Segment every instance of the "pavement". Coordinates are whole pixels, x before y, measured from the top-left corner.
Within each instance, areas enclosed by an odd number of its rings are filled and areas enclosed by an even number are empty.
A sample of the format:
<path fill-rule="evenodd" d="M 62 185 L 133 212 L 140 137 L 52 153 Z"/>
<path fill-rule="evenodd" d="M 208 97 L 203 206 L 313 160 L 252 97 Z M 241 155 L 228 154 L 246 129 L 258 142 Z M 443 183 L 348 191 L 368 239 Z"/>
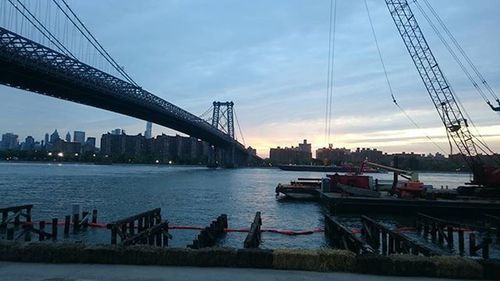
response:
<path fill-rule="evenodd" d="M 183 281 L 209 280 L 232 281 L 236 280 L 251 281 L 276 280 L 283 281 L 305 281 L 309 280 L 322 281 L 341 281 L 362 280 L 371 281 L 412 280 L 450 280 L 448 279 L 409 277 L 397 277 L 381 276 L 346 273 L 329 273 L 264 269 L 226 268 L 188 267 L 154 266 L 116 265 L 86 264 L 54 264 L 32 263 L 0 262 L 0 280 L 5 281 L 85 281 L 105 280 L 150 281 L 170 280 Z"/>

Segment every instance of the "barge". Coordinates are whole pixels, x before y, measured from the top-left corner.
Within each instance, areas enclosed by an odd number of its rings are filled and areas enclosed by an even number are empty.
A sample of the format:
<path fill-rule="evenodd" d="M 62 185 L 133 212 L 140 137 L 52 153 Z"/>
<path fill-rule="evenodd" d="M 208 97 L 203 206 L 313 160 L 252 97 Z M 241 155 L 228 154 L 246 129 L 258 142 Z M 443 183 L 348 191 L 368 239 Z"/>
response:
<path fill-rule="evenodd" d="M 356 168 L 351 166 L 339 166 L 333 165 L 329 166 L 309 165 L 278 165 L 279 169 L 286 171 L 295 171 L 299 172 L 300 171 L 317 172 L 340 173 L 348 173 L 353 172 L 357 169 Z M 380 171 L 377 169 L 366 168 L 365 171 L 367 173 L 377 173 Z"/>
<path fill-rule="evenodd" d="M 305 198 L 319 200 L 332 214 L 347 213 L 362 213 L 413 214 L 419 212 L 431 213 L 438 215 L 471 216 L 487 214 L 496 216 L 500 216 L 500 198 L 484 198 L 477 196 L 468 196 L 456 190 L 436 189 L 419 181 L 417 173 L 383 166 L 395 174 L 392 183 L 378 181 L 371 176 L 363 175 L 361 171 L 354 174 L 327 174 L 325 178 L 319 179 L 300 179 L 289 184 L 279 184 L 276 189 L 276 195 L 283 194 L 288 197 L 299 199 Z M 405 180 L 399 180 L 400 175 Z M 372 164 L 366 160 L 366 164 Z"/>

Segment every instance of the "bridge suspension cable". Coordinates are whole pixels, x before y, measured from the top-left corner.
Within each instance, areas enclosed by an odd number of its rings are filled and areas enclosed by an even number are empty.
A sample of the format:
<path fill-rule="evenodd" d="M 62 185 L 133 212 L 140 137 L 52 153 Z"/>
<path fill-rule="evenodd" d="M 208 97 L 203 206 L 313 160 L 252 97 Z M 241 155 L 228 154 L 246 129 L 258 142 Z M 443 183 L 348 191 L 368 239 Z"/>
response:
<path fill-rule="evenodd" d="M 72 58 L 100 68 L 106 67 L 116 73 L 135 87 L 140 87 L 132 78 L 117 62 L 90 31 L 69 5 L 66 0 L 45 0 L 46 6 L 42 7 L 42 1 L 14 0 L 5 0 L 0 2 L 2 20 L 0 21 L 5 28 L 13 30 L 20 35 L 39 41 L 43 44 L 45 41 L 49 47 L 52 47 L 64 54 Z"/>
<path fill-rule="evenodd" d="M 116 62 L 109 54 L 92 34 L 70 7 L 65 0 L 61 0 L 65 6 L 69 13 L 59 4 L 57 0 L 52 0 L 53 2 L 66 17 L 77 29 L 88 41 L 99 53 L 104 59 L 110 63 L 112 67 L 122 75 L 127 81 L 136 86 L 139 87 L 135 81 L 125 72 L 123 68 L 119 66 Z M 71 14 L 74 18 L 74 19 L 69 15 Z"/>
<path fill-rule="evenodd" d="M 242 130 L 240 126 L 238 118 L 236 112 L 237 111 L 233 109 L 234 116 L 236 121 L 239 132 L 242 139 L 243 145 L 246 146 L 246 143 L 243 135 Z"/>
<path fill-rule="evenodd" d="M 11 0 L 7 0 L 26 20 L 30 23 L 45 37 L 51 42 L 63 53 L 71 57 L 76 59 L 72 52 L 65 47 L 58 39 L 58 38 L 51 33 L 46 27 L 43 23 L 41 23 L 38 19 L 21 1 L 17 0 L 17 4 Z M 23 8 L 21 9 L 17 6 L 19 5 Z"/>

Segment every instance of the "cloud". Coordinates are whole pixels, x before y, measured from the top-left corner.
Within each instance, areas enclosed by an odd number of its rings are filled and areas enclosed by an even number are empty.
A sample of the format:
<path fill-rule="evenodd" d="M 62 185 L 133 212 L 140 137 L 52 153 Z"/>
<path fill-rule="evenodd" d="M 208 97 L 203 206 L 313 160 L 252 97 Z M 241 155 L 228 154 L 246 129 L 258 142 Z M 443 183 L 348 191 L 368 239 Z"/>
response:
<path fill-rule="evenodd" d="M 266 154 L 271 146 L 293 145 L 307 137 L 316 147 L 325 145 L 325 113 L 328 40 L 329 1 L 311 1 L 297 0 L 236 2 L 232 1 L 115 1 L 73 1 L 69 3 L 98 39 L 121 65 L 145 88 L 161 97 L 198 115 L 208 109 L 214 100 L 233 100 L 246 141 Z M 350 147 L 367 146 L 395 150 L 435 152 L 437 148 L 424 137 L 427 133 L 445 146 L 442 125 L 386 8 L 380 1 L 368 1 L 390 80 L 399 104 L 424 130 L 417 130 L 392 101 L 376 51 L 363 1 L 338 1 L 338 9 L 331 140 L 335 145 Z M 95 137 L 114 128 L 124 128 L 131 133 L 143 133 L 145 122 L 102 110 L 28 93 L 1 86 L 0 131 L 14 131 L 22 136 L 33 135 L 38 139 L 55 128 L 62 130 L 85 130 Z M 457 39 L 496 91 L 500 92 L 500 54 L 496 49 L 500 42 L 496 28 L 500 23 L 500 2 L 495 0 L 468 1 L 464 0 L 443 0 L 433 4 Z M 486 138 L 492 147 L 498 148 L 498 114 L 491 112 L 418 13 L 417 15 L 432 49 L 452 86 L 478 128 L 489 134 Z M 172 132 L 166 128 L 155 126 L 155 133 Z"/>

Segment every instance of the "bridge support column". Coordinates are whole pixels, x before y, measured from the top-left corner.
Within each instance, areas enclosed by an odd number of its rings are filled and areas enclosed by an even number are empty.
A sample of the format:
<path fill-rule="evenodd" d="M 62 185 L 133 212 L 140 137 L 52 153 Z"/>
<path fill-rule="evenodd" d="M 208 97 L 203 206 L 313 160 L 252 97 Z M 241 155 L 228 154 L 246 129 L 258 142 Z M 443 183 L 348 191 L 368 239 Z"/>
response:
<path fill-rule="evenodd" d="M 212 168 L 216 168 L 219 166 L 218 155 L 218 151 L 219 151 L 216 147 L 211 145 L 209 148 L 208 155 L 208 160 L 207 167 Z"/>
<path fill-rule="evenodd" d="M 235 145 L 232 145 L 232 146 L 223 150 L 223 161 L 222 166 L 223 164 L 224 168 L 234 168 L 237 166 L 236 157 L 236 150 Z"/>

